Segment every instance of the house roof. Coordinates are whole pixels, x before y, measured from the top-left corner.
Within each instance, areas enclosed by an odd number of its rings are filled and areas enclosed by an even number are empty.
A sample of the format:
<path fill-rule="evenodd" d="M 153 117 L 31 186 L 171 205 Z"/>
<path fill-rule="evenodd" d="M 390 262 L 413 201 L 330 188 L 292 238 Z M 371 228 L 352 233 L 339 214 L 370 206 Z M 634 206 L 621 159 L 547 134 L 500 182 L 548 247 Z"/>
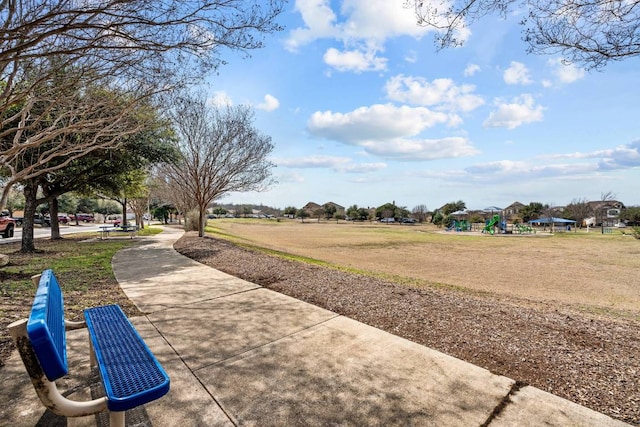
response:
<path fill-rule="evenodd" d="M 521 208 L 525 206 L 524 204 L 518 201 L 515 201 L 505 208 L 505 210 L 507 210 L 513 208 Z"/>
<path fill-rule="evenodd" d="M 344 207 L 334 202 L 330 202 L 332 201 L 326 203 L 322 206 L 325 206 L 330 205 L 336 207 L 336 209 L 345 209 Z"/>
<path fill-rule="evenodd" d="M 303 208 L 305 210 L 321 208 L 322 206 L 316 203 L 312 202 L 308 202 Z"/>

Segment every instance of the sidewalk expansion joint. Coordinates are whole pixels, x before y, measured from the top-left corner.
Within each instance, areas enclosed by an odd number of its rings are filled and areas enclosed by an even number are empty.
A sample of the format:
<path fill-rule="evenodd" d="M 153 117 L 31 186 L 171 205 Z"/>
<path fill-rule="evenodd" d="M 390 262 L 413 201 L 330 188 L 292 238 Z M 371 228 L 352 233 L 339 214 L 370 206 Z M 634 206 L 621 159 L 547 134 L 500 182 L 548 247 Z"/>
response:
<path fill-rule="evenodd" d="M 512 403 L 511 398 L 517 392 L 522 388 L 528 385 L 527 383 L 520 381 L 516 381 L 512 386 L 508 393 L 503 397 L 498 405 L 494 408 L 492 412 L 484 423 L 479 426 L 482 427 L 488 427 L 496 417 L 498 417 L 509 404 Z"/>
<path fill-rule="evenodd" d="M 193 369 L 191 369 L 184 359 L 167 339 L 164 335 L 156 326 L 146 314 L 145 316 L 149 322 L 173 352 L 183 365 L 191 374 L 194 379 L 199 383 L 202 388 L 210 397 L 220 410 L 224 413 L 230 423 L 237 427 L 237 423 L 236 423 L 231 415 L 225 409 L 222 405 L 209 390 L 206 386 L 196 374 Z"/>
<path fill-rule="evenodd" d="M 337 318 L 343 316 L 339 314 L 334 314 L 336 315 L 322 321 L 294 331 L 288 334 L 282 336 L 276 339 L 244 350 L 219 361 L 204 365 L 199 367 L 192 372 L 195 372 L 208 367 L 222 364 L 230 360 L 238 358 L 247 353 L 254 351 L 258 349 L 263 348 L 300 333 L 316 327 Z"/>

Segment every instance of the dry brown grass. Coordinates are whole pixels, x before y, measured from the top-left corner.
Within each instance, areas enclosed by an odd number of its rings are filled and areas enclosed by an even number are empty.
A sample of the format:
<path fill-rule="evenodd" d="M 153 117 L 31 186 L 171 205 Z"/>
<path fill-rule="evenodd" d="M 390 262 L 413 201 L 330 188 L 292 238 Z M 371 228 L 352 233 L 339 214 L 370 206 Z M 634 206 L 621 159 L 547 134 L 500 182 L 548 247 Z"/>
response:
<path fill-rule="evenodd" d="M 432 285 L 441 285 L 514 297 L 537 303 L 554 302 L 592 311 L 640 318 L 640 241 L 620 234 L 602 235 L 598 232 L 521 235 L 485 235 L 477 233 L 463 233 L 443 232 L 426 225 L 410 226 L 336 222 L 261 221 L 240 219 L 236 220 L 216 220 L 210 223 L 218 232 L 232 236 L 238 241 L 379 275 L 387 275 Z"/>

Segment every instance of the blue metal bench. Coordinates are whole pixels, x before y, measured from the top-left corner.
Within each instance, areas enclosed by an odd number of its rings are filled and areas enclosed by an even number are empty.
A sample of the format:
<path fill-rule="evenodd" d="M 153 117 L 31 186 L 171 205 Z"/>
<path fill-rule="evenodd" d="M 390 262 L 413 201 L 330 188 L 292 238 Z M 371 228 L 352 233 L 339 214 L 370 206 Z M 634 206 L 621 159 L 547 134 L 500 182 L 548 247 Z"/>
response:
<path fill-rule="evenodd" d="M 38 395 L 45 406 L 58 415 L 73 417 L 89 415 L 106 410 L 110 410 L 110 425 L 116 427 L 125 427 L 125 411 L 159 398 L 169 391 L 169 377 L 119 306 L 109 305 L 84 310 L 85 322 L 69 322 L 64 319 L 64 309 L 62 292 L 52 270 L 45 270 L 41 276 L 29 319 L 12 323 L 9 328 Z M 86 327 L 89 331 L 91 351 L 90 356 L 91 366 L 98 366 L 106 396 L 86 402 L 73 401 L 63 397 L 57 389 L 54 381 L 68 374 L 66 347 L 66 330 L 82 328 Z"/>

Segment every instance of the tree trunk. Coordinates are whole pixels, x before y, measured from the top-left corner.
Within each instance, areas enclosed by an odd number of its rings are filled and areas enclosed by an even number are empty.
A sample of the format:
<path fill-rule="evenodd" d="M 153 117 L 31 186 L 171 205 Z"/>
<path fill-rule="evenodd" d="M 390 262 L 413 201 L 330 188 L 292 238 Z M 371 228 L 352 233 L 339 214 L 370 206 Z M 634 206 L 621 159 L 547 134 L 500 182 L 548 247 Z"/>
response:
<path fill-rule="evenodd" d="M 205 217 L 206 219 L 205 212 L 206 208 L 201 207 L 200 205 L 199 211 L 199 215 L 198 236 L 200 237 L 204 237 L 205 235 L 204 229 L 205 227 Z"/>
<path fill-rule="evenodd" d="M 127 198 L 125 197 L 123 202 L 122 203 L 122 217 L 121 226 L 127 225 L 127 216 L 126 218 L 127 212 Z"/>
<path fill-rule="evenodd" d="M 20 251 L 24 253 L 31 253 L 35 252 L 34 237 L 34 218 L 37 206 L 36 203 L 37 190 L 38 186 L 34 180 L 30 180 L 25 183 L 23 191 L 25 198 L 25 205 L 24 210 L 22 232 L 21 249 Z"/>
<path fill-rule="evenodd" d="M 58 209 L 59 211 L 58 203 L 58 199 L 55 197 L 49 200 L 49 209 L 51 225 L 51 240 L 57 239 L 61 239 L 60 231 L 59 227 L 58 218 Z"/>

